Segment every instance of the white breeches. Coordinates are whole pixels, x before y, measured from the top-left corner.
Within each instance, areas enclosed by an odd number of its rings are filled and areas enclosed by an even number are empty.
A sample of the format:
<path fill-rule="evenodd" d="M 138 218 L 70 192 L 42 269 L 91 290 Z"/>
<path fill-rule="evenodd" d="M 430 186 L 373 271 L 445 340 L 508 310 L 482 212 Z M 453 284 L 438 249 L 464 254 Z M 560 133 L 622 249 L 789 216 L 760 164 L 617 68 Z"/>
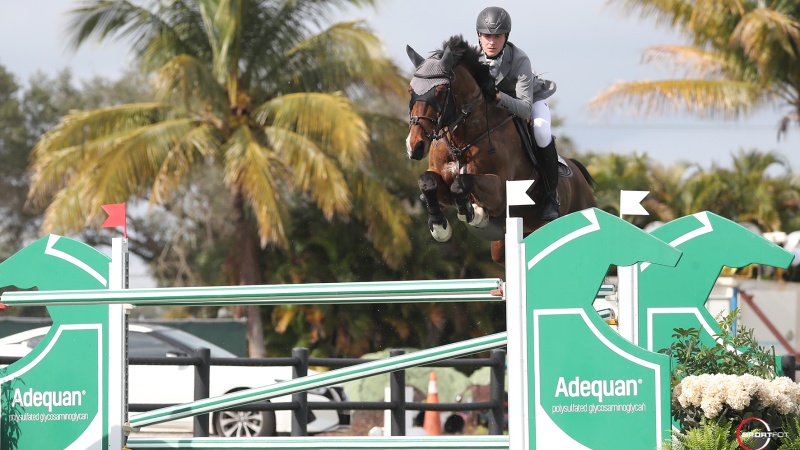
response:
<path fill-rule="evenodd" d="M 546 100 L 540 100 L 532 103 L 532 115 L 533 133 L 536 143 L 539 148 L 543 148 L 550 144 L 552 139 L 551 124 L 551 117 L 548 104 Z"/>

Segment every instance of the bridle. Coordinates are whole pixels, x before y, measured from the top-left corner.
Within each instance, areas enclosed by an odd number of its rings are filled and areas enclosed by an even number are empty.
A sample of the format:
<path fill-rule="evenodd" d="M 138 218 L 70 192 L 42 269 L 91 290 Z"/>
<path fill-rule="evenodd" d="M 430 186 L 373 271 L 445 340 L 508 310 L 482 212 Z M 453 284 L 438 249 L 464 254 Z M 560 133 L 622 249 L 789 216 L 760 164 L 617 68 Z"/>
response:
<path fill-rule="evenodd" d="M 468 117 L 473 107 L 482 95 L 480 91 L 466 104 L 461 108 L 459 117 L 454 118 L 456 111 L 455 97 L 453 93 L 452 84 L 456 77 L 455 72 L 451 70 L 447 77 L 431 77 L 427 79 L 441 81 L 422 94 L 417 94 L 412 88 L 409 109 L 410 114 L 416 102 L 422 101 L 428 104 L 439 113 L 437 119 L 428 116 L 410 115 L 409 125 L 410 127 L 418 125 L 427 139 L 432 142 L 436 140 L 447 138 L 446 141 L 451 152 L 458 158 L 467 149 L 484 136 L 460 148 L 453 145 L 452 134 Z M 444 104 L 440 103 L 436 97 L 436 86 L 445 85 L 446 89 Z M 421 123 L 422 118 L 435 124 L 433 131 L 429 133 Z"/>

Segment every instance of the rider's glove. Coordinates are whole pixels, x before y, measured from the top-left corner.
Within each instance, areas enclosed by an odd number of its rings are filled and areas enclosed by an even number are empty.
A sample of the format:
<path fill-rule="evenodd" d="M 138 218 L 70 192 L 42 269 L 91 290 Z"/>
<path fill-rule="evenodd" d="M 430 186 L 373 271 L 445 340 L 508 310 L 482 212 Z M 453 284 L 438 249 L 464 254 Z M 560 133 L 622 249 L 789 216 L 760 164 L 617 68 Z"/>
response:
<path fill-rule="evenodd" d="M 481 89 L 485 97 L 494 100 L 498 91 L 498 90 L 493 79 L 485 81 L 481 86 Z"/>

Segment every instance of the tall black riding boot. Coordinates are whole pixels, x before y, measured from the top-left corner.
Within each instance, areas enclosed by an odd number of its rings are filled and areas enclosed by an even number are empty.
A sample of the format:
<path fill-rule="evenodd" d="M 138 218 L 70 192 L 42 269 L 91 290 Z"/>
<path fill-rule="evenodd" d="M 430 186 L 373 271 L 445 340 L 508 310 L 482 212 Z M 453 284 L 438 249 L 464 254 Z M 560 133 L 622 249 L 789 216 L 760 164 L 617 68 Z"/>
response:
<path fill-rule="evenodd" d="M 551 221 L 559 218 L 559 204 L 557 195 L 558 177 L 558 156 L 554 137 L 549 144 L 544 148 L 540 148 L 538 154 L 540 163 L 541 175 L 545 184 L 546 195 L 544 196 L 540 219 L 547 221 Z"/>

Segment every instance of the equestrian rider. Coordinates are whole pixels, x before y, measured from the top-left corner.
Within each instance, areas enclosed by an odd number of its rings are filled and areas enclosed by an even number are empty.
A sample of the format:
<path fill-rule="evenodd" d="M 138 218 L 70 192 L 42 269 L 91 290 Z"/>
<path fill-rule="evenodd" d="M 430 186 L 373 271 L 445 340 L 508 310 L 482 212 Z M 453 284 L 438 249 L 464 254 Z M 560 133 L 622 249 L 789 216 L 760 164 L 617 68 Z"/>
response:
<path fill-rule="evenodd" d="M 487 7 L 477 16 L 476 29 L 482 53 L 482 60 L 490 66 L 491 73 L 495 79 L 494 86 L 483 86 L 484 90 L 494 95 L 497 101 L 497 106 L 507 110 L 519 118 L 532 122 L 533 128 L 533 136 L 541 169 L 540 174 L 544 180 L 546 189 L 541 216 L 542 220 L 553 220 L 559 217 L 559 206 L 556 192 L 558 181 L 558 157 L 554 139 L 551 134 L 551 117 L 546 99 L 554 93 L 556 88 L 553 82 L 539 78 L 533 71 L 528 56 L 518 47 L 508 41 L 511 28 L 511 18 L 507 11 L 499 7 Z"/>

